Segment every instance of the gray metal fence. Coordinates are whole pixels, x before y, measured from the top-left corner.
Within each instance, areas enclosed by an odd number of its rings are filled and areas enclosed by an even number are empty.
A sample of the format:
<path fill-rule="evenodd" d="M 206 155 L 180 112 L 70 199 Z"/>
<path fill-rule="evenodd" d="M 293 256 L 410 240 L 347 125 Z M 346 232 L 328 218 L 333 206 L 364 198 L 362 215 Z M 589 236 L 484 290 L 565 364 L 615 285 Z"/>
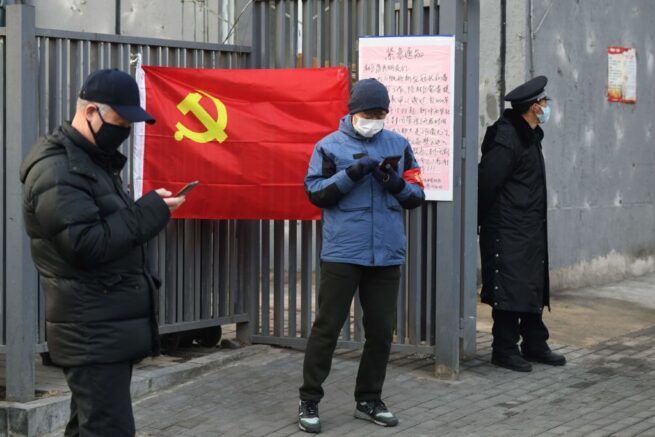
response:
<path fill-rule="evenodd" d="M 478 2 L 455 0 L 435 1 L 301 0 L 256 1 L 253 19 L 253 60 L 256 67 L 270 68 L 332 66 L 344 65 L 350 68 L 354 80 L 357 75 L 357 45 L 359 36 L 453 34 L 457 38 L 455 107 L 454 202 L 429 202 L 419 210 L 407 213 L 408 257 L 401 283 L 394 350 L 435 353 L 436 372 L 445 375 L 457 374 L 460 355 L 472 355 L 475 350 L 475 283 L 476 229 L 477 100 Z M 264 224 L 261 229 L 262 276 L 259 324 L 254 327 L 253 341 L 302 348 L 310 330 L 316 304 L 316 288 L 319 280 L 318 255 L 320 248 L 320 224 L 291 222 Z M 357 300 L 341 333 L 339 345 L 343 347 L 360 347 L 363 336 L 360 307 Z M 315 276 L 308 271 L 312 265 L 317 270 Z M 274 260 L 272 271 L 268 271 L 270 258 Z M 271 284 L 264 280 L 271 275 Z M 288 239 L 283 233 L 288 228 Z M 299 240 L 300 254 L 296 248 Z"/>
<path fill-rule="evenodd" d="M 0 81 L 6 96 L 0 110 L 0 144 L 5 152 L 3 166 L 5 173 L 2 193 L 7 199 L 5 212 L 1 216 L 5 221 L 1 259 L 8 269 L 3 282 L 6 300 L 0 312 L 0 352 L 7 352 L 7 399 L 28 400 L 33 394 L 32 353 L 47 351 L 45 330 L 43 295 L 38 289 L 37 275 L 32 263 L 22 224 L 18 168 L 22 159 L 38 136 L 48 133 L 74 114 L 77 94 L 85 77 L 98 68 L 117 68 L 133 72 L 132 62 L 134 54 L 141 53 L 145 64 L 154 65 L 205 68 L 244 68 L 249 66 L 250 48 L 246 47 L 58 31 L 34 28 L 34 12 L 32 8 L 16 5 L 8 7 L 8 26 L 0 29 Z M 159 236 L 149 244 L 151 267 L 163 280 L 159 296 L 160 332 L 167 333 L 247 321 L 247 295 L 238 286 L 239 264 L 235 263 L 238 243 L 236 221 L 173 220 Z M 132 178 L 129 163 L 125 168 L 123 177 L 128 189 Z M 122 152 L 131 159 L 131 142 L 123 146 Z"/>
<path fill-rule="evenodd" d="M 131 72 L 131 54 L 142 53 L 144 64 L 203 68 L 298 67 L 345 65 L 356 75 L 357 37 L 364 35 L 453 34 L 457 37 L 455 109 L 454 202 L 432 202 L 407 215 L 408 254 L 398 304 L 395 350 L 433 352 L 436 362 L 435 372 L 448 377 L 457 374 L 460 356 L 475 352 L 475 227 L 477 128 L 477 1 L 451 0 L 434 1 L 304 0 L 255 1 L 252 8 L 253 48 L 34 29 L 34 8 L 21 5 L 7 6 L 7 28 L 0 28 L 0 83 L 5 99 L 0 108 L 0 144 L 6 152 L 0 157 L 5 174 L 0 191 L 5 209 L 0 215 L 5 231 L 0 233 L 4 270 L 0 270 L 5 299 L 0 299 L 0 351 L 7 354 L 7 399 L 22 401 L 32 399 L 34 383 L 33 352 L 45 350 L 43 306 L 22 223 L 18 166 L 38 135 L 45 134 L 73 114 L 77 90 L 88 73 L 98 68 L 115 67 Z M 257 342 L 302 348 L 310 330 L 316 305 L 316 285 L 319 279 L 320 221 L 236 221 L 180 220 L 171 222 L 165 231 L 149 244 L 151 267 L 164 279 L 158 302 L 162 334 L 236 322 L 240 338 Z M 342 331 L 340 346 L 358 348 L 363 340 L 360 307 L 356 304 Z M 122 151 L 130 157 L 130 143 Z M 132 181 L 129 172 L 123 180 Z"/>

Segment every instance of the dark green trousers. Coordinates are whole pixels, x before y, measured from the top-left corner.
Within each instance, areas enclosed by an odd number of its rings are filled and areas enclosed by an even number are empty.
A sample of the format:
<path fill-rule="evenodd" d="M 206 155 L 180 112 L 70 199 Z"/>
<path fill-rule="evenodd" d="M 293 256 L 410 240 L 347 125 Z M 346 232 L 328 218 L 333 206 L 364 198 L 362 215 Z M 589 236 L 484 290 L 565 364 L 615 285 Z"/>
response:
<path fill-rule="evenodd" d="M 357 376 L 355 391 L 355 401 L 362 401 L 380 399 L 386 372 L 396 319 L 397 300 L 400 277 L 400 266 L 380 267 L 370 267 L 341 263 L 322 262 L 318 301 L 318 315 L 313 325 L 306 349 L 303 370 L 303 384 L 300 388 L 300 399 L 318 401 L 325 395 L 322 386 L 330 371 L 333 355 L 340 332 L 346 320 L 355 292 L 359 287 L 359 295 L 363 313 L 363 324 L 365 332 L 365 342 Z"/>

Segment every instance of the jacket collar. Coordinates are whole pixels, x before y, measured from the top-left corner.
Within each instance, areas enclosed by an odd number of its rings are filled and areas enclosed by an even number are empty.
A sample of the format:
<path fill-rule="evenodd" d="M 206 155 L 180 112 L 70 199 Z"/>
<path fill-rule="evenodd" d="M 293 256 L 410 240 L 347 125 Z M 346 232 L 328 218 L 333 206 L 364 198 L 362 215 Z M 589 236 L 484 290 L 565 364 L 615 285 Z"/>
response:
<path fill-rule="evenodd" d="M 534 129 L 532 129 L 525 119 L 513 109 L 506 109 L 503 113 L 503 117 L 507 119 L 514 127 L 522 143 L 527 146 L 533 141 L 541 142 L 544 137 L 544 133 L 540 126 L 538 126 Z"/>
<path fill-rule="evenodd" d="M 59 130 L 54 133 L 53 136 L 58 136 L 65 148 L 69 159 L 70 167 L 71 172 L 78 173 L 96 179 L 97 177 L 93 163 L 110 172 L 119 172 L 123 167 L 128 159 L 118 151 L 110 154 L 102 151 L 95 145 L 91 143 L 78 131 L 68 122 L 64 122 Z"/>

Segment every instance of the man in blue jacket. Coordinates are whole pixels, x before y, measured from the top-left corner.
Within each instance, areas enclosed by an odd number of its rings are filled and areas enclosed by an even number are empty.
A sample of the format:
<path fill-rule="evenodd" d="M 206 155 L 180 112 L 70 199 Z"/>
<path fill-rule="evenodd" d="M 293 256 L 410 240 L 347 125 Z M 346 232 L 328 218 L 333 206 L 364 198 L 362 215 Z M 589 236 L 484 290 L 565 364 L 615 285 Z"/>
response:
<path fill-rule="evenodd" d="M 349 114 L 341 119 L 339 129 L 321 140 L 315 147 L 305 180 L 305 188 L 311 202 L 322 209 L 323 239 L 321 254 L 321 271 L 318 301 L 319 309 L 306 348 L 303 372 L 303 384 L 300 388 L 299 426 L 302 431 L 317 433 L 321 431 L 318 404 L 324 394 L 322 384 L 329 374 L 333 354 L 340 331 L 347 318 L 354 293 L 359 289 L 366 340 L 360 363 L 355 390 L 355 417 L 371 421 L 382 426 L 395 426 L 399 421 L 386 407 L 381 398 L 396 317 L 396 307 L 400 276 L 400 267 L 405 261 L 404 209 L 416 208 L 422 204 L 424 196 L 419 167 L 407 139 L 382 127 L 389 109 L 389 98 L 386 86 L 374 79 L 364 79 L 354 85 L 349 103 Z M 383 163 L 384 158 L 398 157 L 397 165 Z"/>

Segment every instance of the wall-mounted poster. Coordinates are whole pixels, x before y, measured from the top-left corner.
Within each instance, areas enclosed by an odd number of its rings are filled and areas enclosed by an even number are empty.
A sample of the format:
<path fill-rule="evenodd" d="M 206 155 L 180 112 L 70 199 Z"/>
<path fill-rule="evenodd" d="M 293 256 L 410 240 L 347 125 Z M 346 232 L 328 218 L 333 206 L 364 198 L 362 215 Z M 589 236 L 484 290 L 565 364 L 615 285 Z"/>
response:
<path fill-rule="evenodd" d="M 608 46 L 608 101 L 613 102 L 630 103 L 635 104 L 637 99 L 636 92 L 636 49 L 617 46 Z"/>
<path fill-rule="evenodd" d="M 359 39 L 359 79 L 375 78 L 387 86 L 391 100 L 390 111 L 385 121 L 385 128 L 398 132 L 409 140 L 420 166 L 427 200 L 453 201 L 453 153 L 455 38 L 451 36 L 426 36 L 422 37 L 367 37 Z"/>

